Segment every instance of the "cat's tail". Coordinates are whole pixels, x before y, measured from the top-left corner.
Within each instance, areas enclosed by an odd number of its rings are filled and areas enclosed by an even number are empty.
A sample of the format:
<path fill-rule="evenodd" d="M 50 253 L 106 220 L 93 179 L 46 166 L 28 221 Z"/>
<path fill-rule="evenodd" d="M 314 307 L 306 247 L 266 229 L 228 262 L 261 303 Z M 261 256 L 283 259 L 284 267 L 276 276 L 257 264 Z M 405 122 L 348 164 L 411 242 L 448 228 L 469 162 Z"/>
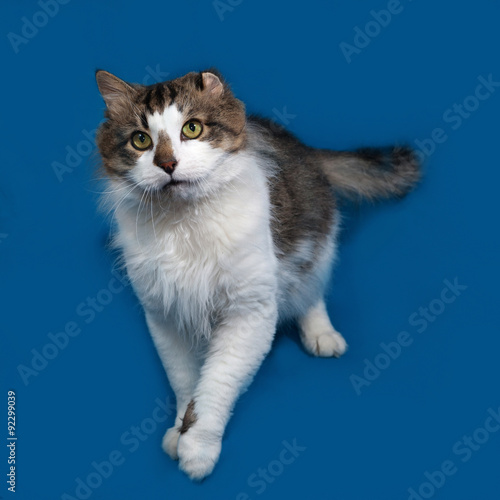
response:
<path fill-rule="evenodd" d="M 325 174 L 335 190 L 347 197 L 360 197 L 370 199 L 385 198 L 393 196 L 402 196 L 412 189 L 419 179 L 421 174 L 419 162 L 414 152 L 410 147 L 397 147 L 389 148 L 366 148 L 351 152 L 339 152 L 327 150 L 321 150 L 317 151 L 319 162 Z"/>

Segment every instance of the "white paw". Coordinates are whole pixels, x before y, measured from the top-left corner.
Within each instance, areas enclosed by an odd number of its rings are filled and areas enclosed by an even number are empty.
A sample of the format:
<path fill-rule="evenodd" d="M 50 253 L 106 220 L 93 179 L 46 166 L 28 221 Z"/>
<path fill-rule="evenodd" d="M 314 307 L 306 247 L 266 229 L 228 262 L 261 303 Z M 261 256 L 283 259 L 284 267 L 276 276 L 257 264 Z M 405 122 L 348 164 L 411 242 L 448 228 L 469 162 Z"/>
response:
<path fill-rule="evenodd" d="M 173 427 L 169 428 L 163 438 L 162 445 L 163 450 L 174 460 L 178 459 L 177 447 L 180 434 L 176 425 Z"/>
<path fill-rule="evenodd" d="M 221 440 L 207 433 L 196 431 L 196 428 L 192 428 L 180 436 L 177 449 L 179 458 L 179 466 L 192 480 L 200 480 L 209 475 L 213 470 L 218 460 L 221 449 Z"/>
<path fill-rule="evenodd" d="M 330 330 L 317 335 L 309 334 L 307 337 L 303 335 L 302 339 L 304 346 L 309 353 L 315 356 L 324 357 L 340 357 L 347 349 L 347 345 L 345 340 L 340 333 L 334 330 Z"/>

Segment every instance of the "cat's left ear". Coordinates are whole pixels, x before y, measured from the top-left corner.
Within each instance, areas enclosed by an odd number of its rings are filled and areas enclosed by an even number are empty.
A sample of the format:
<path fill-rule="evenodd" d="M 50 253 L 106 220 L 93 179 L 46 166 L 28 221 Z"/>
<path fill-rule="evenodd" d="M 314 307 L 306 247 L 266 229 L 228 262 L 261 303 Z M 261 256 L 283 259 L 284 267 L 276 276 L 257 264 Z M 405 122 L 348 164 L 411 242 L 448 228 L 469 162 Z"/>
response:
<path fill-rule="evenodd" d="M 224 86 L 221 80 L 218 76 L 211 72 L 202 72 L 203 91 L 208 93 L 213 96 L 220 96 L 224 91 Z"/>
<path fill-rule="evenodd" d="M 99 90 L 111 115 L 117 114 L 128 109 L 131 97 L 135 94 L 136 90 L 131 85 L 108 72 L 103 70 L 96 70 L 96 79 Z"/>

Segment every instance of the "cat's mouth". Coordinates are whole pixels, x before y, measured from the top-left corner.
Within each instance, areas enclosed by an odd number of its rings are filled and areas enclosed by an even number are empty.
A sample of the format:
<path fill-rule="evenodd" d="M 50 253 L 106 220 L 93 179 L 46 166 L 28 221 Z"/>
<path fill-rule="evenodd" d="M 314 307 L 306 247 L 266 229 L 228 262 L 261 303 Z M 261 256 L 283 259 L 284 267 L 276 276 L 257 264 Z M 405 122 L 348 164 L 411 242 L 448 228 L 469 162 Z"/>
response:
<path fill-rule="evenodd" d="M 167 189 L 172 187 L 181 186 L 187 186 L 192 184 L 192 182 L 187 180 L 181 180 L 171 179 L 169 183 L 165 184 L 162 189 Z"/>
<path fill-rule="evenodd" d="M 200 177 L 188 179 L 175 179 L 171 177 L 169 182 L 161 187 L 162 190 L 166 190 L 176 188 L 200 187 L 200 183 L 204 179 Z"/>

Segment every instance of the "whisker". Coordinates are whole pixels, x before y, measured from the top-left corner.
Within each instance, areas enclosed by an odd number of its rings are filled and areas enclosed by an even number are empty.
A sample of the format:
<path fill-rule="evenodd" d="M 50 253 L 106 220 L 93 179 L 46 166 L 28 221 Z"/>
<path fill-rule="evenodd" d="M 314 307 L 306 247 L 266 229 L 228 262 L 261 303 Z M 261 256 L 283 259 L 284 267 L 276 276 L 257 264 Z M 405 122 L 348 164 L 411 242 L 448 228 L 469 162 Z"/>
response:
<path fill-rule="evenodd" d="M 136 239 L 139 244 L 138 231 L 138 220 L 141 209 L 142 202 L 147 191 L 144 191 L 141 197 L 139 205 L 137 210 L 136 221 Z"/>
<path fill-rule="evenodd" d="M 151 218 L 151 219 L 156 243 L 157 241 L 157 237 L 155 227 L 154 217 L 153 210 L 153 198 L 154 197 L 150 196 Z M 152 189 L 150 187 L 149 191 L 151 194 Z"/>

